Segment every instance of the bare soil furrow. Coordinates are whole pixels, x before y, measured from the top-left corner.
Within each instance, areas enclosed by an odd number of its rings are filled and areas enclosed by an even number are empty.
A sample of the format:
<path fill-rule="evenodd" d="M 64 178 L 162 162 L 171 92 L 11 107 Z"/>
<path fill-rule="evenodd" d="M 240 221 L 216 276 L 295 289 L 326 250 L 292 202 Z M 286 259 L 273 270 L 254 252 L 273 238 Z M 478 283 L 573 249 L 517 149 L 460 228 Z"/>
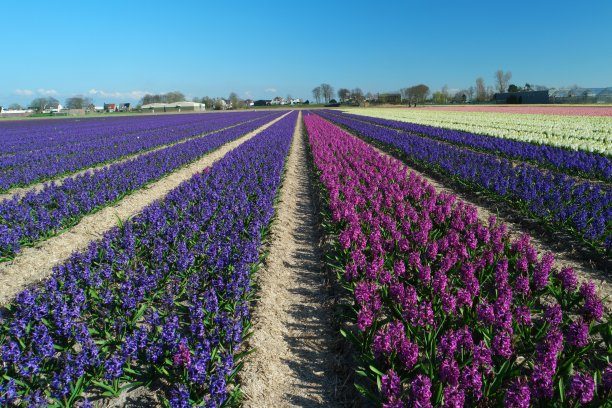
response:
<path fill-rule="evenodd" d="M 309 176 L 305 142 L 303 138 L 300 113 L 292 147 L 286 166 L 286 173 L 280 193 L 280 203 L 277 209 L 277 217 L 271 229 L 269 252 L 265 264 L 256 277 L 259 296 L 254 307 L 253 334 L 246 346 L 255 350 L 248 358 L 240 375 L 244 396 L 243 407 L 291 407 L 339 406 L 336 393 L 342 382 L 333 366 L 339 362 L 335 350 L 338 336 L 332 327 L 333 308 L 326 273 L 322 263 L 316 212 L 312 199 L 312 187 Z"/>

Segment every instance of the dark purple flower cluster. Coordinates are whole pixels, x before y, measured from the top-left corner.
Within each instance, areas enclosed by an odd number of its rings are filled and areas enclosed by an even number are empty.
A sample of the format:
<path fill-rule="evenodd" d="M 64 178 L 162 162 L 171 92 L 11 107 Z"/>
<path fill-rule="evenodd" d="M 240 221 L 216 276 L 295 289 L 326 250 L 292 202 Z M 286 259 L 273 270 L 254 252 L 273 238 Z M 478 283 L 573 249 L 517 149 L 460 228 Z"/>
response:
<path fill-rule="evenodd" d="M 4 315 L 0 327 L 0 348 L 3 364 L 0 377 L 0 390 L 5 390 L 5 400 L 19 398 L 23 401 L 59 402 L 78 401 L 82 393 L 98 386 L 118 392 L 121 385 L 131 382 L 146 382 L 161 376 L 174 386 L 166 394 L 171 406 L 205 405 L 212 407 L 220 406 L 228 397 L 228 388 L 236 368 L 235 354 L 239 347 L 249 320 L 248 301 L 251 295 L 251 274 L 258 260 L 262 236 L 274 213 L 273 205 L 290 145 L 297 114 L 292 113 L 231 152 L 209 169 L 196 175 L 169 193 L 163 201 L 152 204 L 138 216 L 106 234 L 101 241 L 91 243 L 87 251 L 74 254 L 69 261 L 55 269 L 43 287 L 22 292 Z"/>
<path fill-rule="evenodd" d="M 547 225 L 551 224 L 567 230 L 601 250 L 609 252 L 612 248 L 612 189 L 602 183 L 585 181 L 560 173 L 541 169 L 525 163 L 517 165 L 508 160 L 489 153 L 476 152 L 467 148 L 353 119 L 349 116 L 326 113 L 319 114 L 351 129 L 366 137 L 400 149 L 411 159 L 423 165 L 446 173 L 479 189 L 483 189 L 494 193 L 501 198 L 505 198 L 520 210 L 539 219 Z"/>
<path fill-rule="evenodd" d="M 17 121 L 0 124 L 0 192 L 15 186 L 23 186 L 87 168 L 97 164 L 114 161 L 125 156 L 237 124 L 269 115 L 265 112 L 243 112 L 209 115 L 196 114 L 188 115 L 160 115 L 154 116 L 63 120 Z"/>
<path fill-rule="evenodd" d="M 561 401 L 558 378 L 570 379 L 572 368 L 600 374 L 605 369 L 607 337 L 593 335 L 603 329 L 595 323 L 603 318 L 603 306 L 592 283 L 584 283 L 578 291 L 571 269 L 555 270 L 553 254 L 539 254 L 526 234 L 513 240 L 505 227 L 493 216 L 486 222 L 479 221 L 477 210 L 446 193 L 439 193 L 426 181 L 407 169 L 400 161 L 379 153 L 368 144 L 313 114 L 304 117 L 315 167 L 319 175 L 321 193 L 327 206 L 326 229 L 337 237 L 335 252 L 342 283 L 353 295 L 354 320 L 348 325 L 363 367 L 359 373 L 380 386 L 380 402 L 386 406 L 446 406 L 450 407 L 499 405 L 520 406 L 556 404 Z M 589 393 L 576 390 L 575 396 Z"/>
<path fill-rule="evenodd" d="M 271 117 L 263 117 L 228 129 L 222 130 L 159 150 L 142 155 L 126 162 L 118 163 L 102 169 L 65 179 L 62 185 L 50 183 L 40 192 L 29 192 L 23 197 L 18 196 L 0 202 L 0 223 L 3 229 L 0 245 L 0 257 L 12 257 L 17 253 L 22 245 L 32 243 L 50 236 L 76 223 L 85 215 L 114 202 L 126 195 L 150 183 L 226 143 L 243 135 L 270 121 Z"/>

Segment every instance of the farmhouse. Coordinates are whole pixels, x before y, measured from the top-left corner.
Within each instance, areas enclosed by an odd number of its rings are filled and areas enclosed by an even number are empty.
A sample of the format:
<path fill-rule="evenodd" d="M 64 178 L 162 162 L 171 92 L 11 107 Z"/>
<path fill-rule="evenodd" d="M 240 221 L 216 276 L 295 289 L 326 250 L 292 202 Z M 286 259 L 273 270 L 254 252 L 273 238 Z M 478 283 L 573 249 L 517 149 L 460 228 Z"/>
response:
<path fill-rule="evenodd" d="M 196 102 L 180 101 L 181 102 L 165 103 L 154 103 L 142 105 L 141 109 L 145 111 L 157 112 L 184 112 L 189 111 L 198 112 L 205 111 L 205 104 Z"/>

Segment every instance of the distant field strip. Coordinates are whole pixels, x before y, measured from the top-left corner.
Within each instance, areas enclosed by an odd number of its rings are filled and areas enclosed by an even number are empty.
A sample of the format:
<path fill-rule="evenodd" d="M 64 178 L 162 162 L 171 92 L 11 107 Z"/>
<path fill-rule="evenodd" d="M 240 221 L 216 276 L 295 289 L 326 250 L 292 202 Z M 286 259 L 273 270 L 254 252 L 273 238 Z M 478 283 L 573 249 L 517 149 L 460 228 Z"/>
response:
<path fill-rule="evenodd" d="M 79 121 L 69 120 L 14 122 L 0 124 L 0 192 L 6 191 L 14 187 L 24 186 L 51 179 L 96 165 L 111 162 L 133 154 L 149 150 L 161 146 L 265 116 L 270 112 L 244 112 L 238 113 L 149 116 L 145 117 L 89 119 Z"/>
<path fill-rule="evenodd" d="M 603 153 L 607 155 L 612 154 L 612 118 L 600 116 L 574 116 L 518 114 L 486 112 L 462 112 L 416 109 L 383 109 L 368 108 L 355 110 L 349 109 L 344 111 L 351 113 L 425 125 L 452 129 L 533 143 L 569 148 L 569 149 Z"/>
<path fill-rule="evenodd" d="M 612 180 L 612 161 L 610 157 L 601 154 L 582 151 L 570 150 L 564 148 L 530 143 L 516 140 L 502 138 L 443 128 L 360 115 L 342 113 L 332 110 L 327 110 L 326 113 L 332 114 L 386 127 L 450 143 L 455 145 L 468 147 L 474 150 L 494 154 L 512 160 L 529 162 L 539 167 L 561 171 L 589 179 L 608 181 Z"/>

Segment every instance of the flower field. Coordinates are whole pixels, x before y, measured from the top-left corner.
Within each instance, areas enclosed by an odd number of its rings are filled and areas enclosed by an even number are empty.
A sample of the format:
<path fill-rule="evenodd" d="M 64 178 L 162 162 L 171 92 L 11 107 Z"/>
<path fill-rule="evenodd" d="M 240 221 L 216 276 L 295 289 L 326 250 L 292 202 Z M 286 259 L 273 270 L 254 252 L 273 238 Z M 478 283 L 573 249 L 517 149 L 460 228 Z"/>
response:
<path fill-rule="evenodd" d="M 612 118 L 603 116 L 579 116 L 520 114 L 489 112 L 465 112 L 419 109 L 368 109 L 358 109 L 359 114 L 412 123 L 452 129 L 478 134 L 483 134 L 503 138 L 590 152 L 604 153 L 608 155 L 612 154 Z"/>
<path fill-rule="evenodd" d="M 267 116 L 228 129 L 222 130 L 159 150 L 139 156 L 126 162 L 118 163 L 96 171 L 65 179 L 62 185 L 48 184 L 40 193 L 30 193 L 23 197 L 17 196 L 0 203 L 0 218 L 2 222 L 0 228 L 3 232 L 0 247 L 0 259 L 14 256 L 22 245 L 27 245 L 49 236 L 76 223 L 83 216 L 109 204 L 129 193 L 190 162 L 209 151 L 251 131 L 269 121 Z"/>
<path fill-rule="evenodd" d="M 246 302 L 250 295 L 250 274 L 258 259 L 261 240 L 273 213 L 272 206 L 293 132 L 296 117 L 293 113 L 234 150 L 215 165 L 170 193 L 163 202 L 153 204 L 140 215 L 107 233 L 101 241 L 91 244 L 86 252 L 74 254 L 69 261 L 58 268 L 42 287 L 22 292 L 3 314 L 0 337 L 4 371 L 0 388 L 0 401 L 40 406 L 51 400 L 57 405 L 89 404 L 83 395 L 97 391 L 110 396 L 117 395 L 126 384 L 145 383 L 151 378 L 164 378 L 172 384 L 167 397 L 172 406 L 189 406 L 190 402 L 214 407 L 228 399 L 226 381 L 231 380 L 239 357 L 236 353 L 248 324 L 249 313 Z"/>
<path fill-rule="evenodd" d="M 612 116 L 612 108 L 609 106 L 563 106 L 555 105 L 551 106 L 543 105 L 536 106 L 506 105 L 459 105 L 457 106 L 430 106 L 426 107 L 427 110 L 446 111 L 479 112 L 509 113 L 524 114 L 547 115 L 593 116 Z"/>
<path fill-rule="evenodd" d="M 117 118 L 97 119 L 78 122 L 55 120 L 8 124 L 4 126 L 0 139 L 3 147 L 0 156 L 0 192 L 4 191 L 16 186 L 23 186 L 102 163 L 111 161 L 142 151 L 220 129 L 265 116 L 270 113 L 248 112 L 237 115 L 221 114 L 211 120 L 203 120 L 197 115 L 182 115 L 178 117 L 130 118 Z"/>
<path fill-rule="evenodd" d="M 381 156 L 371 146 L 312 114 L 305 118 L 314 161 L 329 211 L 327 229 L 337 238 L 335 264 L 340 279 L 353 297 L 354 328 L 345 332 L 360 352 L 358 373 L 375 384 L 379 394 L 362 387 L 363 393 L 387 407 L 416 406 L 495 406 L 524 407 L 541 404 L 568 405 L 597 401 L 596 406 L 603 404 L 612 384 L 612 367 L 609 362 L 610 322 L 603 322 L 603 304 L 595 294 L 593 283 L 578 284 L 574 272 L 570 268 L 554 269 L 554 254 L 538 254 L 527 235 L 510 241 L 504 225 L 492 218 L 485 224 L 478 221 L 476 209 L 457 201 L 455 196 L 437 192 L 427 182 L 407 170 L 399 161 Z"/>
<path fill-rule="evenodd" d="M 612 189 L 609 184 L 602 185 L 597 182 L 591 182 L 569 176 L 562 172 L 551 171 L 527 164 L 523 162 L 516 164 L 491 152 L 483 152 L 475 151 L 462 144 L 447 143 L 454 133 L 439 129 L 437 133 L 443 136 L 434 138 L 420 136 L 413 131 L 405 132 L 361 120 L 356 120 L 348 115 L 336 115 L 326 112 L 321 114 L 369 138 L 399 149 L 411 159 L 424 165 L 441 171 L 477 189 L 481 189 L 511 202 L 513 206 L 528 215 L 536 217 L 545 225 L 553 225 L 567 230 L 577 237 L 601 251 L 609 253 L 612 247 Z M 606 172 L 610 172 L 609 161 Z"/>
<path fill-rule="evenodd" d="M 0 191 L 8 197 L 0 201 L 0 287 L 6 303 L 0 305 L 0 407 L 104 407 L 119 406 L 202 407 L 273 406 L 476 407 L 605 406 L 612 397 L 612 345 L 608 269 L 597 266 L 605 281 L 593 281 L 584 266 L 609 261 L 612 242 L 612 165 L 607 149 L 582 148 L 598 138 L 573 139 L 568 122 L 555 127 L 556 141 L 573 140 L 575 150 L 560 142 L 532 143 L 532 137 L 552 122 L 532 123 L 523 137 L 495 136 L 481 118 L 462 129 L 444 126 L 448 112 L 437 112 L 436 124 L 413 121 L 390 110 L 359 109 L 346 113 L 336 110 L 288 111 L 276 110 L 0 123 Z M 460 199 L 452 188 L 458 184 L 537 221 L 537 228 L 507 226 L 503 215 L 481 216 L 490 210 Z M 537 238 L 539 228 L 571 234 L 577 245 L 598 259 L 580 259 L 569 246 L 552 247 Z M 107 218 L 84 235 L 74 231 L 102 214 Z M 428 178 L 432 173 L 454 183 L 440 191 Z M 19 272 L 37 277 L 17 281 Z M 602 123 L 586 118 L 593 130 Z M 80 242 L 61 239 L 74 233 Z M 59 251 L 66 241 L 72 254 Z M 124 211 L 114 219 L 108 209 Z"/>

